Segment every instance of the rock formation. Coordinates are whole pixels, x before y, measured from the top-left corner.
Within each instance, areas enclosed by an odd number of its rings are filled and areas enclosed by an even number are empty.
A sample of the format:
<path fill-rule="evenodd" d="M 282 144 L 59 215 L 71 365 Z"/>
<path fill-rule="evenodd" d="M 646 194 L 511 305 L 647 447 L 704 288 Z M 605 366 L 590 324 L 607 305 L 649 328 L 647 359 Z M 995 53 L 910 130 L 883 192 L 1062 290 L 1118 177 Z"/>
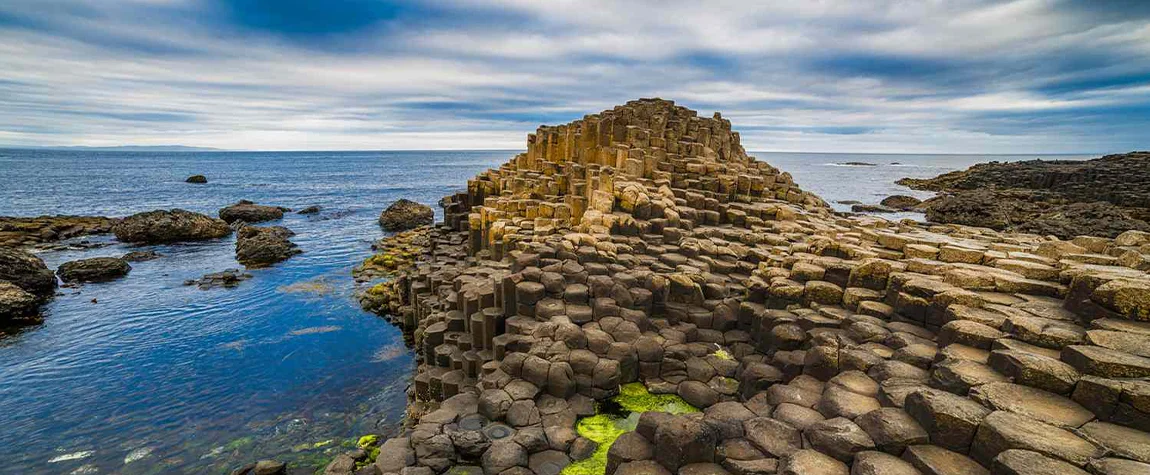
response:
<path fill-rule="evenodd" d="M 61 264 L 57 273 L 61 280 L 68 283 L 77 282 L 100 282 L 112 280 L 125 276 L 130 272 L 131 268 L 126 259 L 111 257 L 97 257 L 72 261 Z"/>
<path fill-rule="evenodd" d="M 185 181 L 186 183 L 197 184 L 204 184 L 208 183 L 207 178 L 203 175 L 190 175 Z"/>
<path fill-rule="evenodd" d="M 231 234 L 232 230 L 224 221 L 198 213 L 177 209 L 171 210 L 158 210 L 139 213 L 125 218 L 112 227 L 112 231 L 119 241 L 131 243 L 159 243 L 202 240 L 220 238 Z"/>
<path fill-rule="evenodd" d="M 0 217 L 0 246 L 12 247 L 37 246 L 81 236 L 102 234 L 109 233 L 118 220 L 114 218 L 91 216 L 60 216 L 20 217 Z"/>
<path fill-rule="evenodd" d="M 1038 160 L 1006 163 L 994 162 L 976 165 L 968 169 L 947 173 L 931 179 L 903 179 L 897 183 L 916 189 L 943 192 L 940 196 L 928 200 L 922 204 L 930 221 L 988 227 L 995 229 L 1057 236 L 1064 239 L 1071 239 L 1079 235 L 1114 237 L 1127 230 L 1150 231 L 1150 152 L 1134 152 L 1084 161 L 1055 160 L 1049 161 Z"/>
<path fill-rule="evenodd" d="M 400 199 L 389 206 L 382 212 L 379 218 L 380 226 L 386 231 L 403 231 L 426 225 L 432 224 L 434 220 L 434 212 L 429 206 L 405 199 Z"/>
<path fill-rule="evenodd" d="M 285 209 L 279 207 L 260 205 L 248 200 L 241 200 L 238 202 L 220 209 L 219 214 L 220 219 L 230 224 L 241 221 L 249 224 L 282 219 Z"/>
<path fill-rule="evenodd" d="M 296 234 L 284 226 L 270 226 L 266 227 L 244 226 L 237 232 L 236 249 L 236 259 L 248 268 L 265 267 L 287 259 L 302 252 L 288 239 Z"/>
<path fill-rule="evenodd" d="M 391 279 L 369 288 L 363 300 L 398 324 L 411 339 L 420 363 L 411 388 L 406 430 L 380 445 L 378 455 L 341 454 L 325 473 L 555 475 L 566 464 L 606 451 L 605 471 L 615 474 L 902 474 L 1074 473 L 1117 474 L 1150 471 L 1150 277 L 1150 234 L 1138 232 L 1064 240 L 955 225 L 934 225 L 835 215 L 821 199 L 800 189 L 787 174 L 746 155 L 730 123 L 718 114 L 706 118 L 666 100 L 643 99 L 527 136 L 527 152 L 468 181 L 467 191 L 444 199 L 444 223 L 395 236 L 404 242 L 380 250 L 392 256 Z M 617 432 L 615 441 L 583 437 L 597 401 L 606 402 L 637 381 L 654 394 L 677 394 L 702 412 L 644 413 Z M 363 272 L 378 272 L 388 266 L 366 263 Z M 417 244 L 415 256 L 394 253 Z"/>

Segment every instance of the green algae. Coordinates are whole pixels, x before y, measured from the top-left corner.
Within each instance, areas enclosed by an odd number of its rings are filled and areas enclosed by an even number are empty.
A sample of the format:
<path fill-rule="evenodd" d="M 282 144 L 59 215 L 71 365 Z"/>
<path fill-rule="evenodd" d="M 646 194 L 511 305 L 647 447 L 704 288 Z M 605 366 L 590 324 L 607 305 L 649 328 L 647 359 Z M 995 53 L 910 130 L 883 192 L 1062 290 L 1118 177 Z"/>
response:
<path fill-rule="evenodd" d="M 379 440 L 379 436 L 374 434 L 369 434 L 360 437 L 356 443 L 356 446 L 363 448 L 371 447 L 377 445 Z"/>
<path fill-rule="evenodd" d="M 619 394 L 607 402 L 599 404 L 597 414 L 582 418 L 576 423 L 576 430 L 579 435 L 597 443 L 597 449 L 587 458 L 573 462 L 562 470 L 561 475 L 602 475 L 606 472 L 608 452 L 612 443 L 621 435 L 636 428 L 641 413 L 652 411 L 680 414 L 700 411 L 677 395 L 669 394 L 651 394 L 643 383 L 636 382 L 621 386 Z"/>
<path fill-rule="evenodd" d="M 727 360 L 729 361 L 734 359 L 732 355 L 727 351 L 723 349 L 717 349 L 713 354 L 717 357 L 723 360 Z"/>

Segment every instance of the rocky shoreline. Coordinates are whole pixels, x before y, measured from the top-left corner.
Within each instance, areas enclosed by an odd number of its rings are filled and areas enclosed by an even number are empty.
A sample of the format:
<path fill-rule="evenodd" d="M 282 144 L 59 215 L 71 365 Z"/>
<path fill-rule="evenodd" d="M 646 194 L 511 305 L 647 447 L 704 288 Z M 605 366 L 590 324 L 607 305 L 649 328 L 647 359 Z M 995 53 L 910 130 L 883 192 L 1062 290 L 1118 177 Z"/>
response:
<path fill-rule="evenodd" d="M 324 470 L 329 474 L 474 474 L 499 475 L 614 474 L 1106 474 L 1150 473 L 1150 322 L 1150 234 L 1133 229 L 1067 239 L 959 225 L 938 225 L 834 214 L 821 199 L 798 188 L 788 174 L 746 155 L 730 123 L 718 114 L 708 118 L 664 100 L 643 99 L 527 136 L 527 152 L 468 181 L 466 192 L 443 199 L 445 222 L 385 238 L 357 273 L 362 280 L 392 276 L 363 293 L 364 306 L 392 319 L 411 341 L 420 363 L 409 396 L 408 424 L 400 435 L 341 455 Z M 691 410 L 666 411 L 653 406 L 620 410 L 618 397 L 674 397 Z M 1036 187 L 1065 181 L 1023 180 Z"/>
<path fill-rule="evenodd" d="M 1056 160 L 1052 161 L 1036 160 L 1004 163 L 994 162 L 976 165 L 968 169 L 947 173 L 931 179 L 902 179 L 897 183 L 913 189 L 935 191 L 942 194 L 919 205 L 931 222 L 960 224 L 1003 230 L 1056 236 L 1063 239 L 1072 239 L 1079 235 L 1093 235 L 1113 238 L 1128 230 L 1150 231 L 1150 152 L 1133 152 L 1083 161 Z"/>

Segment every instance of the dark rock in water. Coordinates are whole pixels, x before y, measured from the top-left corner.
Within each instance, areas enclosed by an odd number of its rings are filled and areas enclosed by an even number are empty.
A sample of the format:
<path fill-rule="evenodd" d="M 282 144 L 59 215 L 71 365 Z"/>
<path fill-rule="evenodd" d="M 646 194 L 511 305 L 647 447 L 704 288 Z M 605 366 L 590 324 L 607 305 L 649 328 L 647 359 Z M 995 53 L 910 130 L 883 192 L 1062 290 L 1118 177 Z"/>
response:
<path fill-rule="evenodd" d="M 125 254 L 120 258 L 129 262 L 140 262 L 153 260 L 162 257 L 162 255 L 152 250 L 145 251 L 133 251 Z"/>
<path fill-rule="evenodd" d="M 158 210 L 140 213 L 125 218 L 111 229 L 119 241 L 137 243 L 157 243 L 214 239 L 229 235 L 232 231 L 226 222 L 198 213 L 177 209 L 171 210 Z"/>
<path fill-rule="evenodd" d="M 923 201 L 914 197 L 903 195 L 893 195 L 883 199 L 880 203 L 881 205 L 893 209 L 905 211 L 910 211 L 920 204 Z"/>
<path fill-rule="evenodd" d="M 40 299 L 16 285 L 7 281 L 0 281 L 0 324 L 8 320 L 30 316 L 35 314 L 40 304 Z"/>
<path fill-rule="evenodd" d="M 230 269 L 219 272 L 206 274 L 199 279 L 186 280 L 183 284 L 188 286 L 195 285 L 204 290 L 216 287 L 234 287 L 244 280 L 250 279 L 252 275 L 237 269 Z"/>
<path fill-rule="evenodd" d="M 836 203 L 846 205 L 856 205 L 863 204 L 859 201 L 855 200 L 839 200 L 841 201 L 836 201 Z"/>
<path fill-rule="evenodd" d="M 246 465 L 231 472 L 231 475 L 284 475 L 288 473 L 286 464 L 282 462 L 271 460 L 260 460 L 259 462 Z"/>
<path fill-rule="evenodd" d="M 56 216 L 22 217 L 0 217 L 0 246 L 36 246 L 41 247 L 45 244 L 81 236 L 108 233 L 119 219 L 96 216 L 74 216 L 58 215 Z"/>
<path fill-rule="evenodd" d="M 317 205 L 313 205 L 304 208 L 298 211 L 297 214 L 305 215 L 310 214 L 315 214 L 320 212 L 322 208 Z"/>
<path fill-rule="evenodd" d="M 186 183 L 201 184 L 205 184 L 208 182 L 207 178 L 203 175 L 193 175 L 188 177 L 185 181 Z"/>
<path fill-rule="evenodd" d="M 43 301 L 53 296 L 57 285 L 56 277 L 40 258 L 21 250 L 10 248 L 0 248 L 0 281 L 7 281 L 19 287 L 25 291 Z"/>
<path fill-rule="evenodd" d="M 273 220 L 282 219 L 284 212 L 284 208 L 269 206 L 259 205 L 247 200 L 241 200 L 236 203 L 223 208 L 219 210 L 219 218 L 228 223 L 233 223 L 238 221 L 242 221 L 248 223 L 255 223 Z"/>
<path fill-rule="evenodd" d="M 125 259 L 110 257 L 98 257 L 67 262 L 60 265 L 57 274 L 64 282 L 100 282 L 112 280 L 127 275 L 132 268 Z"/>
<path fill-rule="evenodd" d="M 387 231 L 399 231 L 411 229 L 419 226 L 432 224 L 434 221 L 434 211 L 428 206 L 405 199 L 400 199 L 391 205 L 381 213 L 379 220 L 381 227 Z"/>
<path fill-rule="evenodd" d="M 236 244 L 236 257 L 238 261 L 248 267 L 263 267 L 282 261 L 302 252 L 288 238 L 294 234 L 291 230 L 281 226 L 260 227 L 254 226 L 244 226 L 238 232 Z"/>
<path fill-rule="evenodd" d="M 916 189 L 936 191 L 946 193 L 921 204 L 931 221 L 987 227 L 1002 230 L 1050 234 L 1067 239 L 1084 234 L 1113 237 L 1127 230 L 1150 230 L 1150 152 L 1133 152 L 1083 161 L 1058 160 L 1052 161 L 1037 160 L 1007 163 L 992 162 L 926 179 L 904 178 L 897 183 Z"/>
<path fill-rule="evenodd" d="M 838 163 L 838 165 L 847 166 L 877 166 L 877 164 L 867 162 L 850 161 Z"/>
<path fill-rule="evenodd" d="M 856 204 L 851 207 L 851 212 L 862 213 L 891 213 L 899 211 L 885 206 L 878 205 Z"/>

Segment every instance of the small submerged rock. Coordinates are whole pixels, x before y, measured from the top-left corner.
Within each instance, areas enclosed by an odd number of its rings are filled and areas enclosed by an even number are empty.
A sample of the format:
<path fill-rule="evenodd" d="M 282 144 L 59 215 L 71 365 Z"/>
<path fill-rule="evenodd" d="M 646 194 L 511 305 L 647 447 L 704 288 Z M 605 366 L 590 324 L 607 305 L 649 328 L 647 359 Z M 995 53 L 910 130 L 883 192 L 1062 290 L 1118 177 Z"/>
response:
<path fill-rule="evenodd" d="M 129 262 L 141 262 L 153 260 L 162 257 L 162 255 L 155 251 L 151 250 L 145 251 L 133 251 L 125 254 L 120 258 Z"/>
<path fill-rule="evenodd" d="M 842 162 L 836 164 L 838 165 L 843 166 L 862 166 L 873 167 L 878 165 L 874 163 L 855 161 L 850 161 L 846 162 Z"/>
<path fill-rule="evenodd" d="M 220 238 L 231 234 L 232 230 L 224 221 L 201 214 L 180 209 L 158 210 L 139 213 L 125 218 L 113 227 L 112 231 L 119 241 L 131 243 L 159 243 L 185 241 L 193 241 Z"/>
<path fill-rule="evenodd" d="M 231 472 L 232 475 L 279 475 L 287 473 L 287 467 L 284 463 L 272 460 L 262 460 L 256 463 L 247 465 Z"/>
<path fill-rule="evenodd" d="M 297 214 L 306 215 L 319 213 L 322 209 L 322 207 L 317 205 L 313 205 L 304 208 L 298 211 Z"/>
<path fill-rule="evenodd" d="M 220 209 L 218 214 L 221 219 L 230 224 L 238 221 L 242 221 L 248 223 L 254 223 L 282 219 L 285 209 L 279 207 L 260 205 L 248 200 L 241 200 L 238 202 Z"/>
<path fill-rule="evenodd" d="M 229 269 L 224 271 L 206 274 L 199 279 L 193 279 L 185 281 L 184 285 L 188 286 L 197 285 L 201 290 L 205 290 L 217 287 L 225 287 L 229 288 L 234 287 L 244 280 L 250 279 L 252 275 L 248 273 L 240 271 L 239 269 Z"/>
<path fill-rule="evenodd" d="M 112 257 L 97 257 L 72 261 L 61 264 L 56 273 L 66 283 L 80 282 L 102 282 L 116 279 L 127 275 L 132 269 L 125 259 Z"/>
<path fill-rule="evenodd" d="M 197 184 L 204 184 L 208 183 L 207 178 L 203 175 L 193 175 L 188 177 L 185 181 L 186 183 Z"/>
<path fill-rule="evenodd" d="M 399 231 L 412 229 L 419 226 L 432 224 L 434 220 L 434 212 L 429 206 L 405 199 L 400 199 L 391 205 L 381 213 L 379 220 L 381 227 L 387 231 Z"/>
<path fill-rule="evenodd" d="M 236 244 L 236 257 L 239 262 L 250 268 L 268 266 L 287 259 L 302 252 L 288 238 L 295 235 L 293 231 L 281 226 L 260 227 L 254 226 L 244 226 L 238 232 Z"/>
<path fill-rule="evenodd" d="M 885 206 L 879 205 L 860 204 L 856 204 L 851 206 L 851 211 L 858 213 L 892 213 L 898 211 L 896 210 Z"/>

